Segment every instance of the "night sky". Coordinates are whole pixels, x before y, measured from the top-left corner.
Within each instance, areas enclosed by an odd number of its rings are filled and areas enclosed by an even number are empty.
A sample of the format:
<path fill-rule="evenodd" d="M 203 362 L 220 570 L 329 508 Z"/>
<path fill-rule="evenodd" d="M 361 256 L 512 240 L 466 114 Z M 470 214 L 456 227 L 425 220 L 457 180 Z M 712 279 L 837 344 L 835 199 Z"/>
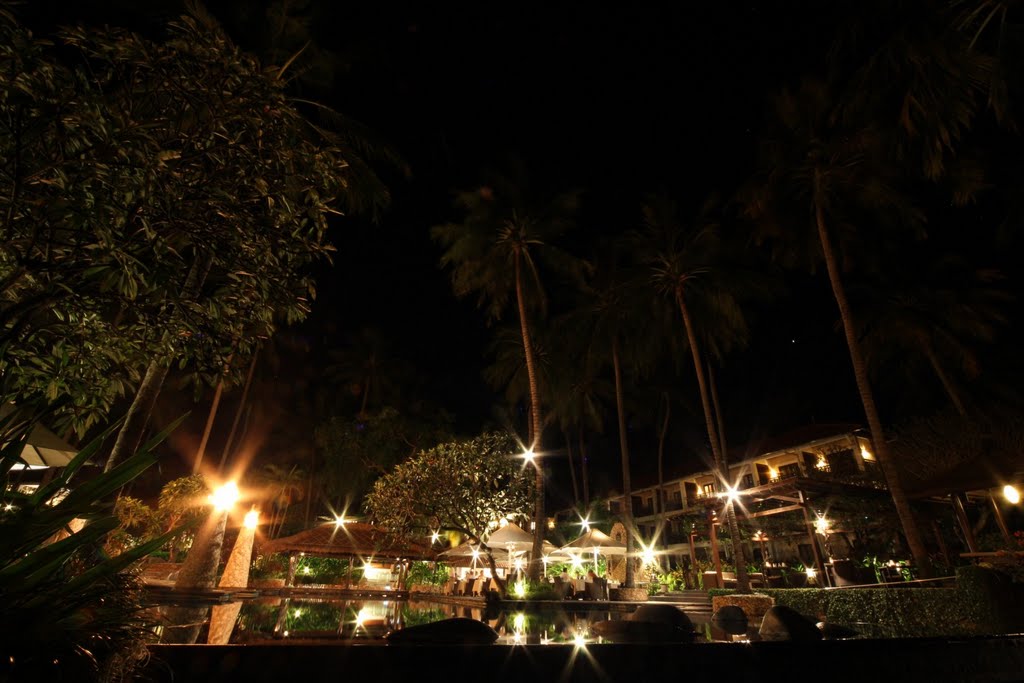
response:
<path fill-rule="evenodd" d="M 711 193 L 731 194 L 753 171 L 759 133 L 770 95 L 819 70 L 836 28 L 855 4 L 823 2 L 749 2 L 675 3 L 663 8 L 637 6 L 594 9 L 584 4 L 296 2 L 326 60 L 302 83 L 303 94 L 318 98 L 366 125 L 404 157 L 409 171 L 380 166 L 394 199 L 391 207 L 376 225 L 360 217 L 337 222 L 330 237 L 338 249 L 334 265 L 318 274 L 318 298 L 309 321 L 280 335 L 280 365 L 262 371 L 270 389 L 264 397 L 279 402 L 278 423 L 301 435 L 308 427 L 299 396 L 311 392 L 321 380 L 328 352 L 361 326 L 383 329 L 395 354 L 412 362 L 424 376 L 425 397 L 454 413 L 459 432 L 472 433 L 488 422 L 499 396 L 480 379 L 490 332 L 472 302 L 453 299 L 447 275 L 436 267 L 441 250 L 429 240 L 429 227 L 458 217 L 451 205 L 455 191 L 479 186 L 485 170 L 517 157 L 525 162 L 533 182 L 550 191 L 581 189 L 585 194 L 578 235 L 612 234 L 640 225 L 640 201 L 648 192 L 667 191 L 695 210 Z M 833 299 L 822 277 L 791 276 L 788 295 L 767 309 L 751 311 L 752 348 L 727 362 L 721 378 L 732 444 L 812 423 L 863 422 Z M 63 15 L 150 26 L 175 13 L 175 3 L 95 2 L 66 5 Z M 208 6 L 240 45 L 257 51 L 267 44 L 260 3 L 208 2 Z M 679 407 L 680 435 L 673 444 L 675 465 L 697 464 L 691 445 L 699 438 L 702 418 Z M 633 415 L 635 462 L 640 473 L 650 470 L 651 426 L 644 415 Z M 618 486 L 617 460 L 610 443 L 602 454 L 610 486 Z M 678 380 L 696 396 L 691 370 Z"/>

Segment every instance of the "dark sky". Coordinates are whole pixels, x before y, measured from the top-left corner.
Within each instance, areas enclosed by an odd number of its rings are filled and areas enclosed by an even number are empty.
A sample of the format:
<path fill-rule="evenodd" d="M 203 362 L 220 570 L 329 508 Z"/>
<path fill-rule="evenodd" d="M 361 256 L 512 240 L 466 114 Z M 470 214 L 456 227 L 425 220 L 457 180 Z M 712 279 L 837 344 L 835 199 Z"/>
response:
<path fill-rule="evenodd" d="M 488 418 L 496 397 L 480 379 L 489 332 L 472 303 L 454 300 L 446 274 L 438 270 L 439 249 L 429 240 L 429 227 L 457 217 L 452 208 L 453 192 L 477 186 L 483 170 L 515 156 L 524 160 L 534 182 L 550 190 L 584 189 L 580 239 L 637 226 L 642 195 L 665 190 L 696 207 L 712 192 L 729 194 L 752 172 L 758 136 L 770 94 L 820 69 L 836 27 L 859 4 L 812 1 L 627 4 L 608 8 L 580 3 L 499 3 L 341 2 L 313 0 L 294 4 L 332 70 L 315 69 L 303 90 L 367 125 L 407 160 L 409 175 L 380 167 L 393 195 L 393 205 L 377 225 L 361 219 L 340 220 L 330 235 L 338 250 L 333 268 L 323 268 L 318 279 L 319 296 L 309 321 L 283 335 L 281 364 L 270 372 L 281 387 L 280 421 L 309 431 L 289 400 L 321 382 L 327 352 L 360 327 L 372 325 L 384 330 L 394 350 L 425 374 L 427 397 L 455 413 L 459 430 L 470 432 Z M 721 375 L 733 443 L 813 422 L 862 422 L 842 337 L 833 326 L 838 317 L 826 283 L 819 278 L 793 277 L 789 295 L 769 310 L 754 311 L 752 348 L 728 362 Z M 175 13 L 177 2 L 160 0 L 142 8 L 131 2 L 94 0 L 79 3 L 41 2 L 33 8 L 64 7 L 58 15 L 69 20 L 81 16 L 146 26 Z M 227 0 L 207 3 L 239 45 L 259 51 L 269 43 L 262 3 Z M 638 415 L 632 420 L 640 470 L 649 469 L 651 442 L 650 416 Z M 619 484 L 611 446 L 605 464 L 611 485 Z M 700 419 L 692 414 L 680 419 L 692 425 L 690 436 L 699 435 Z"/>

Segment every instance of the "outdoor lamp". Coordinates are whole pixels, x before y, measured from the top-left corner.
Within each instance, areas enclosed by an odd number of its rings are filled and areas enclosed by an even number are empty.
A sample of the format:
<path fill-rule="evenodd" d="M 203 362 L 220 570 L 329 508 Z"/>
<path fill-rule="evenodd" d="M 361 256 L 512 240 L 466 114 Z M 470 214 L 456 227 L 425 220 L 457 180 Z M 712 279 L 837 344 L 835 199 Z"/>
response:
<path fill-rule="evenodd" d="M 252 509 L 244 516 L 244 524 L 245 528 L 250 529 L 254 529 L 258 526 L 259 520 L 259 513 L 257 509 Z"/>
<path fill-rule="evenodd" d="M 1021 499 L 1020 491 L 1012 484 L 1008 484 L 1003 487 L 1003 495 L 1008 502 L 1015 505 L 1019 503 Z"/>
<path fill-rule="evenodd" d="M 210 496 L 210 501 L 216 510 L 221 511 L 226 511 L 230 509 L 239 498 L 239 491 L 236 483 L 231 481 L 216 489 Z"/>

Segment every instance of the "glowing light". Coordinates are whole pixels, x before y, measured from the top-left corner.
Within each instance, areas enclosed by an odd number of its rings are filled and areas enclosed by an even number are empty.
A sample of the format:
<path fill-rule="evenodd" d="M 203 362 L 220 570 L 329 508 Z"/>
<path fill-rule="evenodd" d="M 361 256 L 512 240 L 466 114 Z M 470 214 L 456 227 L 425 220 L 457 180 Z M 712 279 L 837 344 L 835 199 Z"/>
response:
<path fill-rule="evenodd" d="M 779 477 L 779 473 L 777 469 L 770 467 L 769 468 L 768 473 L 771 480 L 777 479 Z"/>
<path fill-rule="evenodd" d="M 216 510 L 221 511 L 227 511 L 233 506 L 239 497 L 239 491 L 236 483 L 232 481 L 225 484 L 214 491 L 210 496 L 210 501 Z"/>
<path fill-rule="evenodd" d="M 14 510 L 15 506 L 11 503 L 7 503 L 4 507 L 4 511 L 9 511 L 7 512 Z"/>
<path fill-rule="evenodd" d="M 869 461 L 874 459 L 873 455 L 866 447 L 862 445 L 860 449 L 861 456 L 863 460 L 867 460 Z"/>
<path fill-rule="evenodd" d="M 525 630 L 526 618 L 525 613 L 516 613 L 513 617 L 513 629 L 518 632 L 522 632 Z"/>
<path fill-rule="evenodd" d="M 522 582 L 517 582 L 514 586 L 513 593 L 519 598 L 524 598 L 526 595 L 526 584 Z"/>
<path fill-rule="evenodd" d="M 828 534 L 831 528 L 831 522 L 823 515 L 818 514 L 815 523 L 815 528 L 817 533 L 824 536 Z"/>
<path fill-rule="evenodd" d="M 726 485 L 725 488 L 725 492 L 717 495 L 720 497 L 724 497 L 728 503 L 732 503 L 736 501 L 739 497 L 738 487 Z"/>
<path fill-rule="evenodd" d="M 587 641 L 585 635 L 580 633 L 576 633 L 578 634 L 574 634 L 573 641 L 574 645 L 578 648 L 585 648 Z"/>
<path fill-rule="evenodd" d="M 431 535 L 431 543 L 435 543 L 439 542 L 440 538 L 440 535 L 438 531 L 433 531 Z"/>
<path fill-rule="evenodd" d="M 656 561 L 656 553 L 653 546 L 648 546 L 641 544 L 642 548 L 641 557 L 645 565 L 654 565 Z"/>
<path fill-rule="evenodd" d="M 555 527 L 555 523 L 554 519 L 549 519 L 547 525 L 549 530 L 550 529 L 554 529 Z"/>
<path fill-rule="evenodd" d="M 814 579 L 816 575 L 816 569 L 813 567 L 807 567 L 806 570 L 806 574 L 809 579 Z"/>
<path fill-rule="evenodd" d="M 284 638 L 289 636 L 289 631 L 287 630 L 286 629 L 283 633 Z"/>
<path fill-rule="evenodd" d="M 828 468 L 828 464 L 824 456 L 819 455 L 817 460 L 815 464 L 815 468 L 820 470 L 824 470 Z"/>
<path fill-rule="evenodd" d="M 589 518 L 581 518 L 581 528 L 583 532 L 589 532 L 590 528 Z"/>
<path fill-rule="evenodd" d="M 293 617 L 297 618 L 301 617 L 302 613 L 302 612 L 301 608 L 296 608 L 293 613 Z"/>
<path fill-rule="evenodd" d="M 535 454 L 532 448 L 528 448 L 520 455 L 524 460 L 529 463 L 533 463 L 535 458 Z"/>
<path fill-rule="evenodd" d="M 335 518 L 334 523 L 336 527 L 340 527 L 347 523 L 347 521 L 344 515 L 337 515 Z"/>
<path fill-rule="evenodd" d="M 252 509 L 245 515 L 244 520 L 244 524 L 245 528 L 249 529 L 253 529 L 257 528 L 259 521 L 259 513 L 256 509 Z"/>
<path fill-rule="evenodd" d="M 303 569 L 303 573 L 307 575 L 311 573 L 311 569 L 309 566 L 305 566 Z"/>
<path fill-rule="evenodd" d="M 479 560 L 480 553 L 478 549 L 477 548 L 473 548 L 471 552 L 472 556 L 472 560 L 475 562 L 475 561 Z"/>
<path fill-rule="evenodd" d="M 1021 498 L 1020 492 L 1018 490 L 1015 486 L 1008 484 L 1003 487 L 1003 495 L 1008 502 L 1015 505 L 1020 502 Z"/>
<path fill-rule="evenodd" d="M 582 561 L 581 557 L 577 555 L 573 555 L 571 561 L 573 568 L 582 568 Z"/>
<path fill-rule="evenodd" d="M 524 563 L 522 558 L 516 558 L 514 561 L 514 567 L 516 570 L 520 570 L 524 568 Z"/>
<path fill-rule="evenodd" d="M 758 530 L 753 534 L 752 540 L 762 542 L 760 541 L 765 541 L 769 540 L 767 535 L 762 530 Z"/>
<path fill-rule="evenodd" d="M 356 614 L 355 621 L 356 628 L 362 627 L 367 619 L 372 616 L 368 608 L 364 607 Z"/>

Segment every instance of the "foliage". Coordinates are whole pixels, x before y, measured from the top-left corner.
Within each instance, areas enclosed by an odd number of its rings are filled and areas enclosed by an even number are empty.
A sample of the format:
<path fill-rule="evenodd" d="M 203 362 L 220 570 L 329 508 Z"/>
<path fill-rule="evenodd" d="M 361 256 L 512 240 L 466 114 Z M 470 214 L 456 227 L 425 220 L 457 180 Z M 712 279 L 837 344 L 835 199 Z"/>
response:
<path fill-rule="evenodd" d="M 449 567 L 443 563 L 435 563 L 423 561 L 414 561 L 411 565 L 407 576 L 406 589 L 415 584 L 441 586 L 446 585 L 449 579 L 450 573 Z"/>
<path fill-rule="evenodd" d="M 14 508 L 0 515 L 0 675 L 19 680 L 89 680 L 125 675 L 145 653 L 144 644 L 153 636 L 140 601 L 141 582 L 130 570 L 134 562 L 167 542 L 169 533 L 110 557 L 103 550 L 104 539 L 120 524 L 112 512 L 111 496 L 157 461 L 152 451 L 171 429 L 166 430 L 112 470 L 85 481 L 77 476 L 85 463 L 96 456 L 111 429 L 82 448 L 69 464 L 50 482 L 29 493 L 7 490 L 4 499 Z M 0 422 L 0 473 L 6 478 L 18 460 L 35 420 L 14 415 Z M 84 520 L 85 526 L 76 532 L 68 533 L 74 520 Z"/>
<path fill-rule="evenodd" d="M 119 522 L 118 528 L 111 533 L 106 546 L 109 553 L 116 554 L 141 543 L 147 542 L 162 533 L 179 530 L 169 541 L 170 561 L 176 561 L 178 552 L 189 550 L 194 537 L 192 530 L 205 516 L 207 495 L 209 490 L 201 475 L 190 475 L 170 481 L 162 487 L 157 508 L 153 509 L 140 500 L 127 496 L 120 496 L 115 503 L 114 513 Z"/>
<path fill-rule="evenodd" d="M 444 443 L 420 453 L 377 480 L 365 503 L 367 510 L 376 522 L 396 535 L 407 538 L 421 538 L 436 530 L 456 530 L 479 542 L 492 523 L 503 517 L 523 514 L 530 508 L 531 478 L 522 461 L 513 456 L 520 451 L 515 439 L 508 434 L 492 432 L 474 438 Z"/>
<path fill-rule="evenodd" d="M 283 579 L 287 578 L 288 570 L 288 560 L 286 556 L 276 553 L 268 555 L 260 554 L 255 559 L 250 570 L 250 577 L 253 579 Z"/>
<path fill-rule="evenodd" d="M 351 567 L 351 577 L 353 582 L 357 582 L 363 577 L 363 568 L 360 562 L 353 563 L 346 559 L 318 557 L 307 555 L 299 557 L 296 563 L 295 583 L 300 584 L 306 583 L 327 584 L 333 584 L 340 583 L 349 577 Z"/>
<path fill-rule="evenodd" d="M 444 414 L 435 420 L 422 420 L 403 414 L 391 407 L 384 407 L 380 411 L 351 418 L 339 416 L 329 418 L 317 426 L 315 434 L 316 445 L 324 465 L 318 480 L 326 497 L 335 503 L 339 510 L 348 508 L 347 503 L 361 500 L 368 493 L 376 479 L 417 450 L 431 447 L 451 436 L 449 429 L 450 418 Z"/>
<path fill-rule="evenodd" d="M 282 320 L 290 323 L 304 318 L 315 289 L 308 265 L 329 255 L 326 215 L 351 196 L 356 166 L 347 162 L 344 151 L 322 139 L 286 97 L 278 70 L 266 69 L 234 47 L 218 29 L 186 16 L 170 26 L 167 39 L 159 42 L 115 29 L 66 28 L 52 43 L 32 36 L 5 11 L 0 16 L 0 120 L 0 156 L 11 161 L 0 174 L 3 246 L 0 250 L 0 366 L 3 370 L 3 391 L 8 397 L 72 397 L 67 416 L 81 431 L 101 418 L 139 379 L 139 370 L 155 359 L 171 359 L 212 381 L 233 351 L 242 358 Z M 189 277 L 198 286 L 194 297 L 184 290 Z"/>
<path fill-rule="evenodd" d="M 557 592 L 554 586 L 546 581 L 541 581 L 535 582 L 527 581 L 525 584 L 525 599 L 535 601 L 560 600 L 561 596 Z"/>

